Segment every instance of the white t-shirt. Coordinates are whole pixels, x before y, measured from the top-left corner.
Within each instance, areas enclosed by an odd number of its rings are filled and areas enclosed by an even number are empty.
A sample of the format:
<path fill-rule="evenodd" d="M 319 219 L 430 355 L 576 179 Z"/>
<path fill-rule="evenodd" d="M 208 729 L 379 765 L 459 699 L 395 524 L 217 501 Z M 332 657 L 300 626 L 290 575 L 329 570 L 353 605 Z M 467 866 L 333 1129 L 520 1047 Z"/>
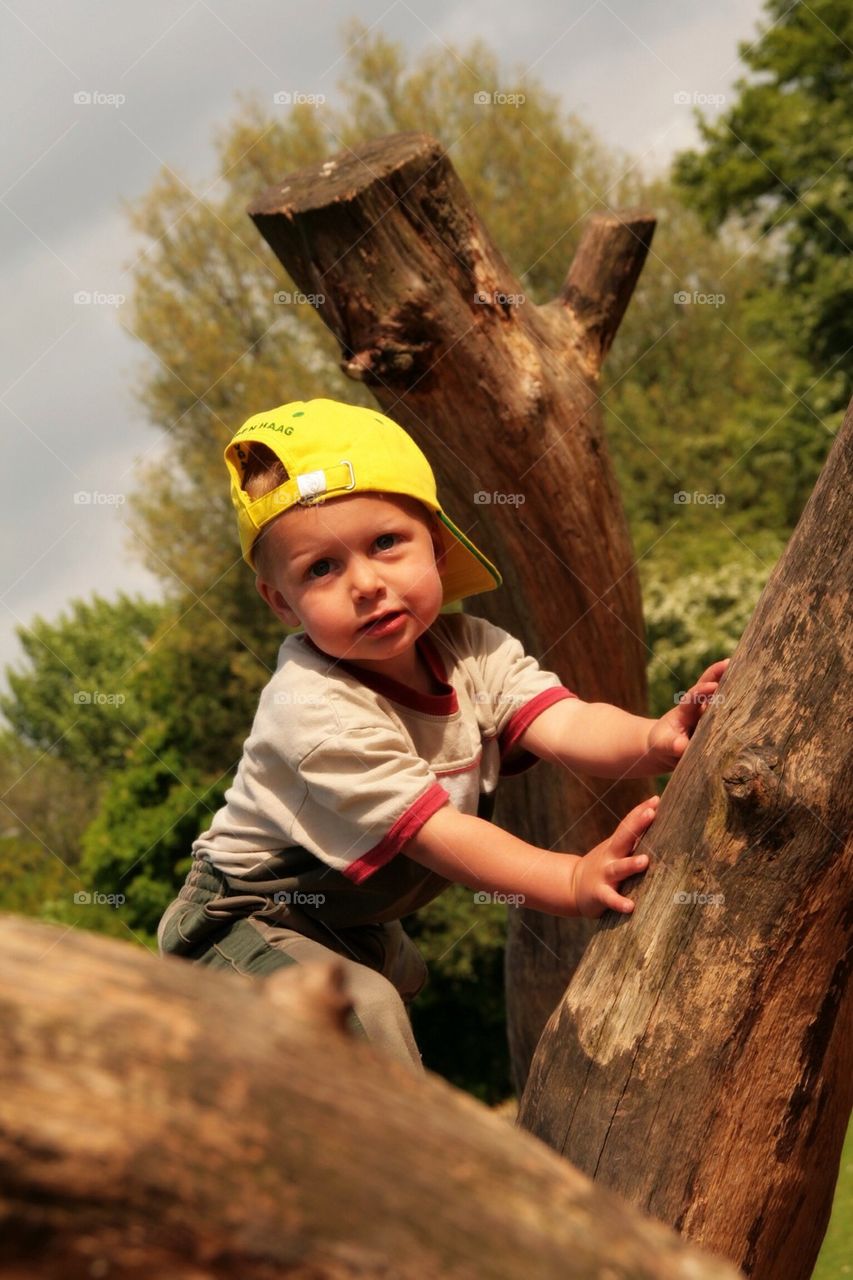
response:
<path fill-rule="evenodd" d="M 448 882 L 404 856 L 405 844 L 448 799 L 462 812 L 476 815 L 481 797 L 493 794 L 501 774 L 522 772 L 536 760 L 519 749 L 507 759 L 519 736 L 546 707 L 573 694 L 554 673 L 544 671 L 511 634 L 480 618 L 461 613 L 441 614 L 417 644 L 444 690 L 427 696 L 395 681 L 325 655 L 304 635 L 289 636 L 281 646 L 275 673 L 263 691 L 236 776 L 210 826 L 193 844 L 193 856 L 206 858 L 239 884 L 277 885 L 316 918 L 336 927 L 399 918 L 436 896 Z"/>

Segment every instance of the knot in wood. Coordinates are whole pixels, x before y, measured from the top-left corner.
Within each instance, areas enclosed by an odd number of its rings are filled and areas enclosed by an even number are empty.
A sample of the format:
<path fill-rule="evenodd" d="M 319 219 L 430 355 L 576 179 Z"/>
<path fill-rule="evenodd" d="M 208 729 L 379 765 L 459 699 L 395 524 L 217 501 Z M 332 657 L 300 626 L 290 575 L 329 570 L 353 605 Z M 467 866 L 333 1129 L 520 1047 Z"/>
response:
<path fill-rule="evenodd" d="M 766 809 L 775 805 L 779 797 L 781 786 L 781 756 L 775 748 L 769 745 L 750 745 L 740 750 L 732 762 L 724 769 L 722 780 L 730 804 L 742 810 L 751 809 L 755 810 Z"/>
<path fill-rule="evenodd" d="M 375 346 L 359 351 L 341 363 L 342 370 L 349 377 L 369 385 L 406 384 L 417 379 L 411 377 L 413 370 L 419 377 L 427 364 L 425 357 L 431 353 L 431 346 L 426 343 L 403 344 L 392 340 L 381 339 Z"/>
<path fill-rule="evenodd" d="M 339 959 L 289 967 L 276 971 L 263 980 L 263 996 L 280 1010 L 309 1020 L 320 1026 L 326 1026 L 342 1032 L 348 1032 L 348 1019 L 353 1007 L 344 968 Z"/>

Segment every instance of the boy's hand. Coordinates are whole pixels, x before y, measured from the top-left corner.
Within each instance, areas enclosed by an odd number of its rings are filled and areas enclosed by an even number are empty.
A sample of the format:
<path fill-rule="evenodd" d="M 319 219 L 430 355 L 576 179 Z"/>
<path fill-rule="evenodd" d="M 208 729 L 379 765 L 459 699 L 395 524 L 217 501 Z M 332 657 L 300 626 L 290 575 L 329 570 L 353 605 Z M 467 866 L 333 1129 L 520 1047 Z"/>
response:
<path fill-rule="evenodd" d="M 707 709 L 717 689 L 730 660 L 724 659 L 713 664 L 704 672 L 697 683 L 684 694 L 678 705 L 654 722 L 649 732 L 648 749 L 655 757 L 662 771 L 673 770 L 683 754 L 700 719 Z"/>
<path fill-rule="evenodd" d="M 659 796 L 655 795 L 638 805 L 627 814 L 611 836 L 578 860 L 575 865 L 573 886 L 576 911 L 582 916 L 598 919 L 608 908 L 626 914 L 634 910 L 634 901 L 618 893 L 616 886 L 629 877 L 645 870 L 649 862 L 647 854 L 634 855 L 633 851 L 639 839 L 654 819 L 659 802 Z"/>

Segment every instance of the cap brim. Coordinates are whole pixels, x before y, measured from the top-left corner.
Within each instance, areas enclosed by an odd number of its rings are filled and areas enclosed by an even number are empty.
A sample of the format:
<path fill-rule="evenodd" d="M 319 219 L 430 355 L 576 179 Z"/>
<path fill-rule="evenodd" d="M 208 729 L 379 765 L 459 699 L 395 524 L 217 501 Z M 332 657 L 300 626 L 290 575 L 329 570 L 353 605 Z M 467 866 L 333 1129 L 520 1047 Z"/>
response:
<path fill-rule="evenodd" d="M 442 510 L 436 513 L 446 531 L 443 536 L 445 553 L 441 576 L 444 584 L 444 604 L 500 587 L 503 579 L 497 569 L 450 519 Z"/>

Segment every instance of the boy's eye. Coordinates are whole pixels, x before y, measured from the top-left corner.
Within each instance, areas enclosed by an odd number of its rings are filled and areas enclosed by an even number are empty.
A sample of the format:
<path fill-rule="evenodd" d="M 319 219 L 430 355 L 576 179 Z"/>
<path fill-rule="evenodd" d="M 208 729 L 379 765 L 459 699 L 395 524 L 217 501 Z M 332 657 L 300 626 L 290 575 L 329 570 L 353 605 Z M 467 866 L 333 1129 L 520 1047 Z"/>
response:
<path fill-rule="evenodd" d="M 333 561 L 328 558 L 321 558 L 311 564 L 306 571 L 306 578 L 311 579 L 317 579 L 327 576 L 332 571 Z M 378 550 L 391 550 L 400 540 L 400 535 L 395 532 L 388 532 L 376 536 L 375 545 Z"/>
<path fill-rule="evenodd" d="M 312 564 L 307 571 L 307 576 L 310 578 L 326 576 L 330 570 L 330 561 L 327 559 L 320 559 Z"/>

